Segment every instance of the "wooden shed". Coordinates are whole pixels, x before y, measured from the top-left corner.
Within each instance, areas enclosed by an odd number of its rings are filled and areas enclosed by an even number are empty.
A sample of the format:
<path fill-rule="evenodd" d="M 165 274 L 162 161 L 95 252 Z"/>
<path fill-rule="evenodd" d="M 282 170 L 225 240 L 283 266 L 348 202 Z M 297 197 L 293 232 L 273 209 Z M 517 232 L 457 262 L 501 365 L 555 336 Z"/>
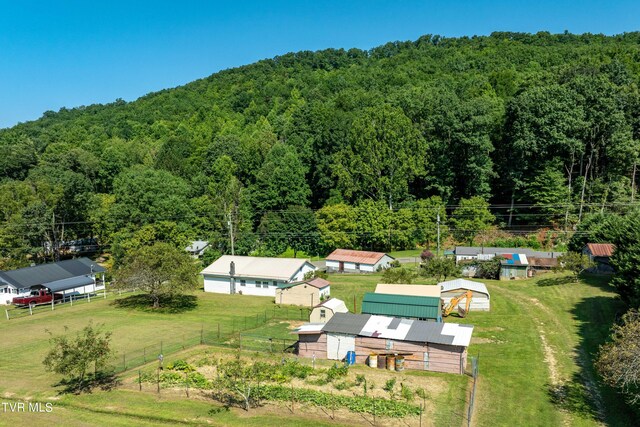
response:
<path fill-rule="evenodd" d="M 382 354 L 402 354 L 405 361 L 405 368 L 410 369 L 462 374 L 466 369 L 467 352 L 474 326 L 451 323 L 440 323 L 383 316 L 338 313 L 325 325 L 311 324 L 303 325 L 294 332 L 299 335 L 298 354 L 302 357 L 325 357 L 332 360 L 343 360 L 348 351 L 356 351 L 356 363 L 366 363 L 369 358 Z"/>
<path fill-rule="evenodd" d="M 330 284 L 327 280 L 320 278 L 291 283 L 280 283 L 276 289 L 275 304 L 285 304 L 309 307 L 314 307 L 320 302 L 329 297 L 330 293 Z"/>
<path fill-rule="evenodd" d="M 468 291 L 472 291 L 472 298 L 470 307 L 470 311 L 490 311 L 490 296 L 485 284 L 465 279 L 457 279 L 438 283 L 441 290 L 441 296 L 443 304 L 446 307 L 450 302 L 452 298 Z M 461 303 L 463 306 L 467 303 L 465 299 Z"/>

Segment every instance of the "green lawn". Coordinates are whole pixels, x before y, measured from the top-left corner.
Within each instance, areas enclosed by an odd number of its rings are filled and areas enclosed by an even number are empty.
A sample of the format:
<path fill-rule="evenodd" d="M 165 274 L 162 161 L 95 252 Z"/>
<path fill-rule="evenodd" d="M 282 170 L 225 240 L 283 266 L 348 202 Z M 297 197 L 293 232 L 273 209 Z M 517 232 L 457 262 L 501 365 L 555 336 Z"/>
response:
<path fill-rule="evenodd" d="M 491 296 L 491 312 L 471 312 L 465 320 L 452 316 L 445 320 L 475 324 L 474 337 L 468 354 L 480 356 L 480 375 L 474 420 L 474 425 L 575 425 L 579 426 L 612 425 L 633 425 L 633 415 L 617 394 L 598 383 L 591 362 L 597 347 L 606 339 L 611 323 L 623 307 L 603 277 L 591 276 L 578 283 L 567 281 L 566 276 L 544 275 L 531 280 L 507 282 L 487 281 Z M 65 425 L 158 425 L 175 423 L 198 424 L 205 419 L 213 425 L 282 425 L 282 420 L 277 414 L 257 413 L 250 416 L 234 411 L 208 416 L 212 402 L 155 396 L 123 390 L 79 396 L 57 396 L 53 385 L 57 377 L 44 371 L 41 361 L 48 348 L 48 331 L 59 335 L 67 325 L 74 332 L 91 321 L 104 324 L 106 329 L 113 331 L 113 347 L 121 354 L 147 347 L 150 360 L 154 358 L 162 340 L 165 346 L 198 337 L 202 328 L 206 337 L 216 336 L 219 324 L 222 335 L 246 326 L 249 334 L 289 339 L 288 322 L 276 321 L 263 322 L 276 310 L 271 298 L 207 294 L 199 292 L 195 308 L 178 313 L 163 313 L 113 306 L 113 300 L 95 299 L 91 302 L 59 307 L 53 312 L 46 310 L 33 316 L 0 321 L 0 393 L 6 398 L 56 399 L 56 413 L 34 415 L 0 414 L 0 425 L 52 425 L 64 421 Z M 373 291 L 382 275 L 329 275 L 332 286 L 332 296 L 342 298 L 352 310 L 354 297 L 359 312 L 363 293 Z M 442 375 L 450 384 L 436 411 L 436 425 L 458 425 L 467 391 L 465 377 Z M 287 425 L 309 425 L 309 418 L 296 418 L 287 413 Z M 292 308 L 288 318 L 299 321 L 298 311 Z M 454 406 L 458 415 L 454 416 L 444 409 Z"/>

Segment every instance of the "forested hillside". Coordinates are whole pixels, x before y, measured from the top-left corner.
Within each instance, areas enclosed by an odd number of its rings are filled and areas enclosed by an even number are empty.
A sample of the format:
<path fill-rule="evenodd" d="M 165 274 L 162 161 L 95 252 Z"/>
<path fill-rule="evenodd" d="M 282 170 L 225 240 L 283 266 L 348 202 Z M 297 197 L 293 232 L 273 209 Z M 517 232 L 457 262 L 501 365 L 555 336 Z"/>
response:
<path fill-rule="evenodd" d="M 424 36 L 414 42 L 395 42 L 366 51 L 355 49 L 292 53 L 215 74 L 181 87 L 154 93 L 129 103 L 122 101 L 45 113 L 41 119 L 0 131 L 0 254 L 6 268 L 54 256 L 59 242 L 92 235 L 117 257 L 127 250 L 160 239 L 180 246 L 197 237 L 213 242 L 213 254 L 230 251 L 230 227 L 236 253 L 279 254 L 289 247 L 315 254 L 340 246 L 369 249 L 410 248 L 434 243 L 436 215 L 440 215 L 444 233 L 459 242 L 473 242 L 475 235 L 490 226 L 531 230 L 544 228 L 564 233 L 592 213 L 625 212 L 635 201 L 635 174 L 640 146 L 640 32 L 616 36 L 497 33 L 487 37 L 455 38 Z"/>

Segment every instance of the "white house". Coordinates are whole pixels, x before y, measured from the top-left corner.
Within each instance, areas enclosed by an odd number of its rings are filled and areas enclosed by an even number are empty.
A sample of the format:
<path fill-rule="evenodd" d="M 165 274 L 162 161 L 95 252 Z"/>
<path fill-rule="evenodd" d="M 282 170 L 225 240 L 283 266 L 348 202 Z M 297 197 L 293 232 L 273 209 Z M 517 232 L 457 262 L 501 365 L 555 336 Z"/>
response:
<path fill-rule="evenodd" d="M 106 270 L 95 262 L 83 257 L 69 260 L 32 266 L 14 270 L 0 272 L 0 304 L 10 305 L 13 298 L 29 294 L 32 289 L 48 288 L 53 292 L 69 295 L 74 295 L 90 293 L 104 289 L 104 275 Z M 101 280 L 96 277 L 98 273 L 102 273 Z"/>
<path fill-rule="evenodd" d="M 385 253 L 353 250 L 337 249 L 326 257 L 326 268 L 328 272 L 364 272 L 371 273 L 383 268 L 387 268 L 394 258 Z"/>
<path fill-rule="evenodd" d="M 302 281 L 306 273 L 316 270 L 315 266 L 305 259 L 238 256 L 224 255 L 200 272 L 204 279 L 204 292 L 266 296 L 275 297 L 278 286 L 282 284 Z"/>
<path fill-rule="evenodd" d="M 485 284 L 464 279 L 456 279 L 439 283 L 441 290 L 441 298 L 443 301 L 443 306 L 447 306 L 452 298 L 468 291 L 468 290 L 472 291 L 472 298 L 470 306 L 470 311 L 490 311 L 490 296 Z M 466 305 L 466 299 L 457 305 Z"/>

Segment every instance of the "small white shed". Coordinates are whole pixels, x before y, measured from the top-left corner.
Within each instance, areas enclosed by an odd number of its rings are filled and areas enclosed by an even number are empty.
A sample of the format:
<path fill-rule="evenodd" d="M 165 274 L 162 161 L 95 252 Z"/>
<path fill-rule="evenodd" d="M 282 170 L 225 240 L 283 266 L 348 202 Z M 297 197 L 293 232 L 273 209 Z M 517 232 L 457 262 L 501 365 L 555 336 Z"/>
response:
<path fill-rule="evenodd" d="M 462 279 L 456 279 L 454 280 L 438 283 L 441 288 L 441 298 L 443 301 L 443 306 L 448 305 L 451 299 L 454 297 L 470 290 L 473 292 L 472 300 L 470 307 L 470 311 L 490 311 L 490 295 L 486 287 L 483 283 Z M 466 304 L 466 300 L 462 300 L 462 305 Z"/>
<path fill-rule="evenodd" d="M 310 323 L 326 323 L 332 318 L 335 313 L 348 313 L 349 311 L 345 304 L 342 300 L 335 298 L 330 298 L 325 301 L 319 304 L 314 307 L 310 314 Z"/>

